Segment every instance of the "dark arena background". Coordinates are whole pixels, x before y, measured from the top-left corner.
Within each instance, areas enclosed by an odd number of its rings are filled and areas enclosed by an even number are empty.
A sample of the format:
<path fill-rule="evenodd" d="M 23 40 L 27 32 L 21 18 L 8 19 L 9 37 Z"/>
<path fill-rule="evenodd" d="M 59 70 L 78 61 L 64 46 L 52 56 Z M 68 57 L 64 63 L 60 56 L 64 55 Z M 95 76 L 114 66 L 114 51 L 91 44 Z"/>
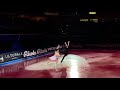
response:
<path fill-rule="evenodd" d="M 81 7 L 73 7 L 73 4 L 69 4 L 61 0 L 55 5 L 48 6 L 48 4 L 44 2 L 37 4 L 37 2 L 29 5 L 24 3 L 26 5 L 20 4 L 16 4 L 12 5 L 6 4 L 11 7 L 0 6 L 5 9 L 0 9 L 0 78 L 120 78 L 120 14 L 119 10 L 115 7 L 111 9 L 106 9 L 109 7 L 103 8 L 97 8 L 98 3 L 90 4 L 88 7 L 85 2 L 81 2 L 81 5 L 75 5 Z M 58 44 L 60 45 L 60 56 L 58 59 L 58 63 L 51 61 L 49 57 L 53 56 Z M 68 41 L 70 41 L 69 49 L 69 53 L 64 59 L 62 63 L 61 62 L 64 55 L 63 53 L 65 49 L 63 44 Z M 48 3 L 54 3 L 49 1 Z M 42 4 L 45 5 L 43 8 Z"/>

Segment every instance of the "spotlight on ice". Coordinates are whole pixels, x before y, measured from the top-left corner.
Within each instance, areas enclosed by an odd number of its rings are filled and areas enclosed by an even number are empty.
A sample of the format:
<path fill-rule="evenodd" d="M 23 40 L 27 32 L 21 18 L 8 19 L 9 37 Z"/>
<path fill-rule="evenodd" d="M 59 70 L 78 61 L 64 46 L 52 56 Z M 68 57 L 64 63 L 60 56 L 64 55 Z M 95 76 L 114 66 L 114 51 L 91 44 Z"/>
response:
<path fill-rule="evenodd" d="M 84 58 L 77 55 L 71 54 L 70 54 L 67 56 L 66 57 L 63 62 L 64 64 L 68 66 L 66 73 L 67 71 L 67 78 L 86 78 L 88 74 L 89 70 L 89 68 L 90 68 L 88 63 L 87 60 L 84 59 Z"/>

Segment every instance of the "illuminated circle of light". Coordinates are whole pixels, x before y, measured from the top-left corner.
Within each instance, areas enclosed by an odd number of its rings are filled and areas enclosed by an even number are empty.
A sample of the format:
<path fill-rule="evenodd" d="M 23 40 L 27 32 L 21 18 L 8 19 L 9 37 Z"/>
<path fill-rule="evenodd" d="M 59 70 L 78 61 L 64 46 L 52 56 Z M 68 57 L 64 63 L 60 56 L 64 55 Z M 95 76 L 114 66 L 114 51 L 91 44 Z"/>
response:
<path fill-rule="evenodd" d="M 71 54 L 70 54 L 65 58 L 64 62 L 68 67 L 66 73 L 67 71 L 67 78 L 83 78 L 87 77 L 87 72 L 88 72 L 90 67 L 87 60 L 84 59 L 84 58 L 77 55 Z"/>
<path fill-rule="evenodd" d="M 60 68 L 58 69 L 66 67 L 67 68 L 66 72 L 67 74 L 66 78 L 86 78 L 87 77 L 87 73 L 89 69 L 89 65 L 87 60 L 84 59 L 84 58 L 77 55 L 72 54 L 68 54 L 64 59 L 62 63 L 62 64 L 59 62 L 56 67 L 56 68 Z M 44 70 L 55 69 L 54 64 L 55 66 L 54 62 L 52 62 L 48 65 L 47 66 L 48 61 L 46 59 L 45 61 L 33 64 L 25 67 L 25 70 L 36 70 L 34 71 L 39 70 Z M 59 59 L 60 62 L 63 56 Z"/>

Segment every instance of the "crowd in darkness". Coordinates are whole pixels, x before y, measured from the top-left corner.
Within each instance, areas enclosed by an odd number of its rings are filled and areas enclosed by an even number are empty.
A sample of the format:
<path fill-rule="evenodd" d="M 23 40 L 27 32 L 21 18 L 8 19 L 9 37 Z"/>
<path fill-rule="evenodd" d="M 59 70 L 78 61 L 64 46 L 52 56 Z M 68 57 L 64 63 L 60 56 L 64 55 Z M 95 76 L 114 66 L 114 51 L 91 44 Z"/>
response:
<path fill-rule="evenodd" d="M 38 22 L 24 18 L 21 18 L 14 16 L 1 15 L 0 18 L 0 32 L 1 30 L 0 35 L 0 53 L 12 51 L 27 50 L 34 48 L 44 48 L 44 46 L 47 47 L 46 45 L 50 46 L 48 42 L 49 42 L 48 38 L 46 39 L 41 36 L 43 36 L 45 35 L 40 36 L 45 33 L 47 25 L 46 27 L 45 25 L 46 24 L 41 21 Z M 25 35 L 27 34 L 32 34 L 34 35 Z M 41 34 L 36 36 L 35 34 Z"/>
<path fill-rule="evenodd" d="M 31 36 L 26 36 L 24 37 L 22 34 L 20 37 L 20 39 L 19 36 L 15 37 L 15 35 L 12 39 L 10 36 L 7 36 L 5 37 L 9 39 L 4 40 L 6 39 L 1 39 L 0 42 L 0 53 L 10 52 L 14 51 L 29 50 L 43 49 L 46 48 L 57 46 L 58 43 L 60 44 L 64 43 L 59 40 L 58 42 L 57 38 L 55 40 L 55 37 L 44 37 L 38 36 L 40 37 L 34 38 L 37 36 L 33 36 L 29 35 Z M 24 38 L 26 37 L 28 38 Z M 17 39 L 19 38 L 19 40 Z"/>
<path fill-rule="evenodd" d="M 109 41 L 107 42 L 116 43 L 114 42 L 120 43 L 119 33 L 120 33 L 119 29 L 120 27 L 119 22 L 105 22 L 99 23 L 101 22 L 96 23 L 90 22 L 86 22 L 80 23 L 80 18 L 76 18 L 74 21 L 69 19 L 68 17 L 68 19 L 55 17 L 50 17 L 45 21 L 35 21 L 24 18 L 21 18 L 23 19 L 13 16 L 8 16 L 2 15 L 4 16 L 0 16 L 0 29 L 1 33 L 0 34 L 21 34 L 19 35 L 0 35 L 0 52 L 15 51 L 29 49 L 49 47 L 49 46 L 53 45 L 53 46 L 59 43 L 61 43 L 65 41 L 65 37 L 67 36 L 72 42 L 85 43 L 91 43 L 104 42 Z M 29 35 L 22 35 L 25 34 L 34 34 L 33 36 Z M 35 35 L 35 34 L 39 34 L 40 35 Z"/>

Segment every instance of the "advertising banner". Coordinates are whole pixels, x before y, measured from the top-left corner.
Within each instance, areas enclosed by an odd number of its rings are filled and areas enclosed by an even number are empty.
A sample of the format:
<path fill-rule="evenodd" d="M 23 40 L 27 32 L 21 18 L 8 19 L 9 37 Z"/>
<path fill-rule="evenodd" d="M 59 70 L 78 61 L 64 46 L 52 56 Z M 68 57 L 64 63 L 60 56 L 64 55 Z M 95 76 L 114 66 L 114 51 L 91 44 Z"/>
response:
<path fill-rule="evenodd" d="M 15 51 L 17 52 L 12 52 L 0 54 L 0 63 L 6 62 L 9 61 L 16 59 L 22 58 L 22 55 L 23 53 L 19 51 Z"/>
<path fill-rule="evenodd" d="M 18 59 L 25 58 L 33 56 L 45 54 L 49 52 L 53 51 L 57 48 L 55 47 L 48 47 L 50 48 L 39 49 L 33 50 L 19 51 L 12 52 L 0 54 L 0 63 L 2 63 L 14 60 Z M 63 46 L 59 46 L 60 50 L 62 47 Z"/>

